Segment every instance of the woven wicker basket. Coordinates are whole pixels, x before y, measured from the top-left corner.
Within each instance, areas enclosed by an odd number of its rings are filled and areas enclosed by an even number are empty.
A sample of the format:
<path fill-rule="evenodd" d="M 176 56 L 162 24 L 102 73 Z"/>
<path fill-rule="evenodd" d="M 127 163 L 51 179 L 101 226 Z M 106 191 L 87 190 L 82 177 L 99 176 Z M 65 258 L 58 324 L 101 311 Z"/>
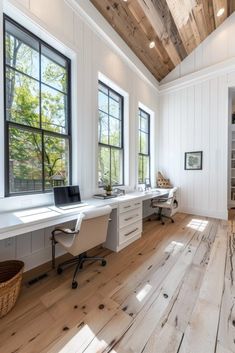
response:
<path fill-rule="evenodd" d="M 24 265 L 23 261 L 13 260 L 8 261 L 0 262 L 0 318 L 4 316 L 12 309 L 15 304 L 19 294 L 20 290 Z"/>

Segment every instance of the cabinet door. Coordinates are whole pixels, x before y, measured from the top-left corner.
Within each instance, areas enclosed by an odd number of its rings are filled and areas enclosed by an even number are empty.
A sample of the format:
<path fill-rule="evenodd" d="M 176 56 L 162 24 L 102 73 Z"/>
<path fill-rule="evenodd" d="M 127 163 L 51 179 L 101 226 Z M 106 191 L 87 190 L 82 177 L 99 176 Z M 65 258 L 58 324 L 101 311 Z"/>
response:
<path fill-rule="evenodd" d="M 132 238 L 136 237 L 139 233 L 140 235 L 142 231 L 142 220 L 140 220 L 136 222 L 121 229 L 119 235 L 119 244 L 122 244 L 128 241 Z"/>
<path fill-rule="evenodd" d="M 122 228 L 135 222 L 140 219 L 142 219 L 142 207 L 139 207 L 126 212 L 120 214 L 119 217 L 119 227 Z"/>

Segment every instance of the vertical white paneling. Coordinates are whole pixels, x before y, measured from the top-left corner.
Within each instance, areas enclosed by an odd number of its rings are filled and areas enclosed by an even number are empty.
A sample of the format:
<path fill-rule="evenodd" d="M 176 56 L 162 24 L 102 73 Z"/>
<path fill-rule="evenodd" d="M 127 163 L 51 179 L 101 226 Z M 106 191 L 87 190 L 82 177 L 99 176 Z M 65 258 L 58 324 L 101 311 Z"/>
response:
<path fill-rule="evenodd" d="M 202 102 L 202 84 L 200 83 L 195 86 L 195 93 L 194 97 L 195 103 L 194 127 L 195 131 L 198 131 L 198 133 L 194 135 L 194 149 L 197 151 L 204 149 L 203 145 L 202 136 L 202 109 L 203 111 Z M 203 171 L 197 171 L 197 172 L 194 176 L 194 202 L 193 207 L 195 208 L 201 201 L 201 199 L 202 195 L 200 195 L 197 191 L 202 189 L 203 181 Z"/>
<path fill-rule="evenodd" d="M 227 183 L 225 183 L 225 180 L 228 180 L 228 167 L 227 163 L 228 149 L 228 105 L 229 104 L 228 89 L 227 79 L 225 75 L 219 77 L 218 80 L 219 93 L 218 94 L 218 122 L 217 137 L 219 149 L 218 152 L 218 157 L 216 169 L 218 172 L 218 165 L 221 169 L 218 175 L 218 186 L 217 209 L 222 208 L 227 209 Z"/>
<path fill-rule="evenodd" d="M 218 173 L 217 166 L 216 161 L 217 163 L 218 145 L 217 137 L 218 121 L 218 85 L 217 78 L 210 80 L 210 98 L 209 129 L 210 132 L 209 137 L 209 146 L 210 150 L 209 167 L 209 203 L 211 210 L 215 210 L 217 203 L 217 177 Z"/>
<path fill-rule="evenodd" d="M 73 25 L 74 15 L 72 9 L 68 6 L 66 4 L 63 0 L 39 0 L 41 1 L 35 0 L 30 0 L 30 11 L 35 15 L 48 26 L 51 30 L 56 32 L 60 37 L 64 38 L 72 44 L 74 40 L 74 36 Z"/>
<path fill-rule="evenodd" d="M 163 94 L 160 101 L 161 120 L 160 125 L 160 133 L 163 137 L 161 138 L 162 143 L 159 169 L 164 167 L 164 171 L 171 179 L 174 184 L 180 187 L 180 208 L 185 212 L 202 215 L 206 215 L 221 218 L 227 218 L 227 143 L 228 111 L 227 107 L 228 103 L 228 84 L 226 75 L 211 79 L 168 93 Z M 203 171 L 188 171 L 184 170 L 184 153 L 188 151 L 203 151 Z M 172 157 L 172 152 L 174 155 L 174 160 Z"/>
<path fill-rule="evenodd" d="M 44 247 L 46 248 L 51 246 L 51 232 L 53 231 L 54 227 L 48 227 L 50 228 L 46 228 L 44 231 Z"/>
<path fill-rule="evenodd" d="M 31 233 L 28 233 L 24 234 L 20 235 L 22 236 L 16 237 L 16 258 L 22 258 L 32 253 L 32 246 L 31 242 L 32 240 Z"/>
<path fill-rule="evenodd" d="M 163 83 L 167 83 L 191 73 L 228 59 L 235 57 L 235 44 L 233 39 L 234 35 L 235 27 L 235 13 L 234 13 L 229 17 L 212 33 L 185 59 L 171 72 L 160 82 Z"/>
<path fill-rule="evenodd" d="M 39 230 L 32 232 L 32 237 L 31 242 L 32 250 L 31 248 L 32 253 L 40 250 L 44 248 L 44 243 L 45 245 L 44 238 L 44 230 L 42 229 L 43 230 Z"/>
<path fill-rule="evenodd" d="M 204 196 L 201 199 L 201 205 L 203 204 L 205 208 L 205 209 L 209 209 L 209 195 L 208 191 L 209 185 L 209 175 L 210 147 L 209 143 L 210 129 L 209 120 L 210 104 L 209 96 L 210 92 L 210 83 L 211 82 L 207 81 L 202 83 L 202 139 L 203 162 L 203 174 L 202 176 L 204 181 L 202 185 L 201 193 L 200 194 Z"/>
<path fill-rule="evenodd" d="M 3 261 L 11 259 L 15 259 L 16 255 L 16 249 L 15 242 L 16 238 L 8 238 L 10 239 L 1 240 L 0 243 L 0 261 Z"/>

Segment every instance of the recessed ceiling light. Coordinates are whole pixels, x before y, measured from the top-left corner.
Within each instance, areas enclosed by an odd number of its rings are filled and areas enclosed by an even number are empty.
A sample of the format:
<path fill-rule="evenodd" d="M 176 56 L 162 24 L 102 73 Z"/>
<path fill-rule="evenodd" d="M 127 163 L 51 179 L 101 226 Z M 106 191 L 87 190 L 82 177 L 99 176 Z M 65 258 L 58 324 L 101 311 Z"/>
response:
<path fill-rule="evenodd" d="M 217 17 L 218 17 L 222 16 L 225 10 L 224 8 L 220 8 L 217 13 Z"/>
<path fill-rule="evenodd" d="M 155 42 L 153 41 L 152 40 L 149 44 L 149 48 L 151 48 L 151 49 L 155 47 Z"/>

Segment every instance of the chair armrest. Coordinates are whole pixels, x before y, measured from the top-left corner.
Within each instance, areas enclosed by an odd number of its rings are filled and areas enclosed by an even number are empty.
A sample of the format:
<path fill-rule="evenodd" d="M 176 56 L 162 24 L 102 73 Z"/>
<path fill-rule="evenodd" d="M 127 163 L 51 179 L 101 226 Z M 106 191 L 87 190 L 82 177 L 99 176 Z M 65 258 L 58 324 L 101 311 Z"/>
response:
<path fill-rule="evenodd" d="M 57 228 L 53 230 L 52 233 L 53 237 L 58 231 L 58 233 L 62 233 L 70 235 L 74 235 L 79 233 L 79 231 L 75 231 L 70 229 L 62 228 Z"/>
<path fill-rule="evenodd" d="M 171 198 L 153 198 L 152 200 L 151 198 L 151 203 L 156 202 L 165 202 L 169 200 Z"/>

